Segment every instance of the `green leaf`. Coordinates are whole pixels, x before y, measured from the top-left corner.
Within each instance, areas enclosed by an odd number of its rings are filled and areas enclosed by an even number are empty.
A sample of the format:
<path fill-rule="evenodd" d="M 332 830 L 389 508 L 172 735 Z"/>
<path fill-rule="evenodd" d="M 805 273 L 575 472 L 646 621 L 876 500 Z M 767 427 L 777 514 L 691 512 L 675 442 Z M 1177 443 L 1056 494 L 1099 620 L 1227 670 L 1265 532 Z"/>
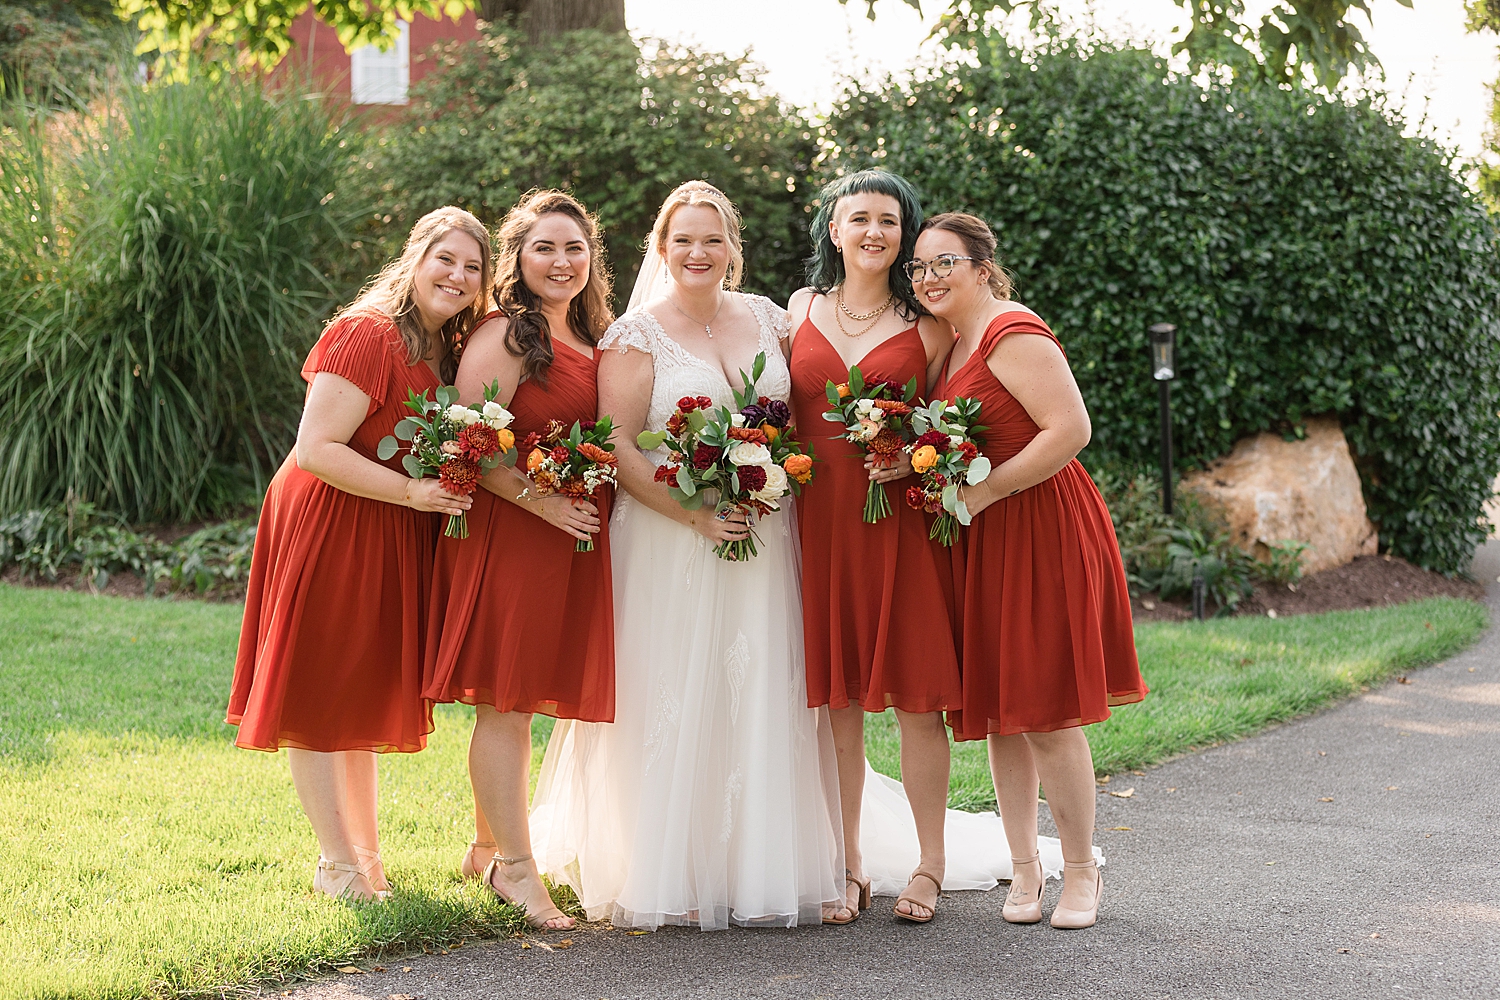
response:
<path fill-rule="evenodd" d="M 865 383 L 861 372 L 858 366 L 854 366 L 850 370 L 848 383 L 853 397 L 862 397 L 865 390 Z"/>
<path fill-rule="evenodd" d="M 678 487 L 685 496 L 690 497 L 694 496 L 697 491 L 697 486 L 687 466 L 681 465 L 677 468 L 676 479 Z"/>
<path fill-rule="evenodd" d="M 440 386 L 435 391 L 435 396 L 440 406 L 445 408 L 453 405 L 457 403 L 459 399 L 459 393 L 455 386 Z"/>
<path fill-rule="evenodd" d="M 418 430 L 422 428 L 422 422 L 409 418 L 404 418 L 398 421 L 393 430 L 393 434 L 396 439 L 409 442 L 414 438 Z"/>
<path fill-rule="evenodd" d="M 420 461 L 413 455 L 409 453 L 402 457 L 402 465 L 411 477 L 417 479 L 422 479 L 425 474 L 425 470 Z"/>
<path fill-rule="evenodd" d="M 664 445 L 669 435 L 666 431 L 661 431 L 641 432 L 637 437 L 637 446 L 644 451 L 656 450 Z"/>
<path fill-rule="evenodd" d="M 981 454 L 971 462 L 966 477 L 967 485 L 976 485 L 987 479 L 992 470 L 991 460 Z"/>
<path fill-rule="evenodd" d="M 388 435 L 384 437 L 378 442 L 377 449 L 377 457 L 383 461 L 387 461 L 393 458 L 400 448 L 400 444 L 396 437 Z"/>
<path fill-rule="evenodd" d="M 838 393 L 836 384 L 828 380 L 825 388 L 826 396 L 831 407 L 837 408 L 841 406 L 841 398 Z"/>

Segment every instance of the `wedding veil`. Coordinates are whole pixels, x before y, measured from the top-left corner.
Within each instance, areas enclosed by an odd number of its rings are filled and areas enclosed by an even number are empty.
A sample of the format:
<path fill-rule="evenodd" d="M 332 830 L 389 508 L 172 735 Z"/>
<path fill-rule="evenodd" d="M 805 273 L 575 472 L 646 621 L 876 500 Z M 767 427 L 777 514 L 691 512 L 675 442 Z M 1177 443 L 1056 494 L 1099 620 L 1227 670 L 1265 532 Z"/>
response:
<path fill-rule="evenodd" d="M 654 228 L 648 240 L 644 257 L 627 306 L 627 311 L 633 310 L 656 298 L 666 294 L 670 285 L 670 280 L 666 270 L 664 259 L 659 249 Z"/>

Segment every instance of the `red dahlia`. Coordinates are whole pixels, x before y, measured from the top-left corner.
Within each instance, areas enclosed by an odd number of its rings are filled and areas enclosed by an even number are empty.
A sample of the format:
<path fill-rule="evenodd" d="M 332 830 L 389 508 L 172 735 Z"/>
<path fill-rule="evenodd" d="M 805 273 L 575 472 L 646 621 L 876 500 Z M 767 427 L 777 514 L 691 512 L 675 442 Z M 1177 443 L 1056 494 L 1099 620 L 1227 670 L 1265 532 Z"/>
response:
<path fill-rule="evenodd" d="M 916 510 L 922 510 L 926 502 L 926 494 L 919 486 L 909 486 L 905 492 L 905 499 L 909 507 Z"/>
<path fill-rule="evenodd" d="M 978 448 L 971 442 L 965 441 L 960 446 L 960 451 L 965 461 L 971 462 L 980 455 Z"/>
<path fill-rule="evenodd" d="M 481 470 L 476 463 L 461 457 L 455 457 L 442 464 L 440 474 L 440 483 L 443 489 L 451 494 L 465 496 L 472 494 L 476 488 L 481 477 Z"/>
<path fill-rule="evenodd" d="M 552 448 L 549 456 L 555 463 L 564 464 L 568 462 L 570 458 L 570 452 L 566 447 L 560 446 Z"/>
<path fill-rule="evenodd" d="M 670 479 L 674 481 L 679 468 L 678 466 L 667 464 L 656 467 L 654 475 L 654 481 L 659 482 L 663 482 Z"/>
<path fill-rule="evenodd" d="M 465 458 L 474 461 L 490 457 L 500 450 L 498 431 L 482 423 L 466 426 L 456 438 Z"/>
<path fill-rule="evenodd" d="M 948 435 L 938 431 L 931 430 L 919 436 L 914 445 L 914 449 L 926 446 L 931 446 L 937 449 L 940 453 L 948 449 L 950 442 Z"/>

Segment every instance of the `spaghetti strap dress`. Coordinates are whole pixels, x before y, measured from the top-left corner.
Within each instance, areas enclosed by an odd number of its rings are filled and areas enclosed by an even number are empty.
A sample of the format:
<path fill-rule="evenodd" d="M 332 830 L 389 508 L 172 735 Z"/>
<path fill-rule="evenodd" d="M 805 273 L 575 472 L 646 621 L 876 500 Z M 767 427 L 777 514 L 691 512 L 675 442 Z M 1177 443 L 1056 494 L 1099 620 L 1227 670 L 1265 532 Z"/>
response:
<path fill-rule="evenodd" d="M 432 728 L 431 706 L 420 696 L 427 602 L 438 523 L 434 515 L 344 492 L 298 467 L 294 450 L 271 480 L 259 518 L 242 627 L 226 720 L 239 727 L 236 746 L 271 751 L 287 747 L 327 752 L 353 750 L 414 752 L 422 749 Z M 309 384 L 320 371 L 347 378 L 371 399 L 367 416 L 347 444 L 364 458 L 377 463 L 376 446 L 408 412 L 404 404 L 410 391 L 423 394 L 440 382 L 426 362 L 407 364 L 407 352 L 396 326 L 384 315 L 353 315 L 331 322 L 311 351 L 300 373 Z M 400 471 L 399 458 L 380 463 Z"/>
<path fill-rule="evenodd" d="M 1051 478 L 983 509 L 954 544 L 952 557 L 961 624 L 962 709 L 949 715 L 956 739 L 973 740 L 996 734 L 1055 731 L 1108 719 L 1111 706 L 1142 701 L 1149 690 L 1139 673 L 1125 573 L 1108 509 L 1086 469 L 1075 459 Z M 954 373 L 945 368 L 933 395 L 945 398 L 967 397 L 981 400 L 982 451 L 997 467 L 1019 453 L 1040 429 L 990 369 L 985 359 L 1006 335 L 1043 335 L 1058 340 L 1046 324 L 1029 312 L 1011 311 L 996 318 L 987 329 L 976 352 Z"/>
<path fill-rule="evenodd" d="M 429 617 L 423 693 L 432 701 L 489 705 L 501 712 L 537 713 L 591 722 L 610 722 L 614 715 L 614 635 L 609 534 L 608 486 L 594 498 L 602 524 L 592 552 L 575 552 L 575 538 L 528 511 L 480 487 L 468 512 L 469 538 L 439 538 Z M 566 346 L 554 345 L 554 360 L 544 379 L 522 381 L 508 407 L 515 417 L 511 428 L 519 442 L 532 432 L 545 433 L 550 420 L 567 426 L 596 417 L 598 350 L 587 357 Z"/>
<path fill-rule="evenodd" d="M 828 407 L 825 384 L 846 382 L 849 368 L 827 338 L 809 318 L 802 323 L 791 349 L 792 407 L 800 438 L 814 445 L 816 471 L 798 501 L 802 563 L 803 614 L 808 704 L 843 709 L 855 703 L 876 714 L 892 706 L 914 714 L 958 709 L 961 702 L 961 686 L 952 628 L 954 613 L 952 579 L 939 543 L 929 540 L 925 515 L 903 502 L 903 482 L 885 484 L 892 514 L 871 525 L 861 519 L 868 482 L 863 449 L 836 433 L 839 426 L 821 418 Z M 919 390 L 925 388 L 926 351 L 915 325 L 872 348 L 858 364 L 866 381 L 889 380 L 903 384 L 916 375 Z"/>

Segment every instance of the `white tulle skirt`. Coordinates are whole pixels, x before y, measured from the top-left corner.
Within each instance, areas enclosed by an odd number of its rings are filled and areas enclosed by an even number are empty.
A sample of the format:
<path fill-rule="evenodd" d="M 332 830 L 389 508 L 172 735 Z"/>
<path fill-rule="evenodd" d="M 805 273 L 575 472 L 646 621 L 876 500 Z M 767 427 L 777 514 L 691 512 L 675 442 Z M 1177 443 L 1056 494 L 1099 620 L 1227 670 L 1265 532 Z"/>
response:
<path fill-rule="evenodd" d="M 860 843 L 866 877 L 870 878 L 874 895 L 897 896 L 903 891 L 920 858 L 915 824 L 901 783 L 877 772 L 866 762 L 865 784 L 862 802 Z M 946 865 L 943 890 L 990 889 L 1012 877 L 1010 854 L 1000 816 L 994 813 L 972 813 L 951 809 L 946 811 L 945 830 Z M 1050 837 L 1038 837 L 1038 850 L 1046 878 L 1061 878 L 1063 863 L 1060 841 Z M 1104 858 L 1096 847 L 1093 854 L 1102 866 Z"/>
<path fill-rule="evenodd" d="M 837 905 L 843 896 L 843 863 L 834 750 L 826 716 L 806 706 L 796 525 L 791 508 L 759 521 L 760 555 L 741 564 L 720 560 L 702 536 L 622 495 L 611 518 L 611 538 L 616 634 L 616 714 L 614 724 L 557 723 L 547 749 L 532 809 L 533 850 L 543 871 L 574 888 L 591 920 L 609 918 L 618 926 L 652 928 L 671 923 L 721 930 L 731 924 L 783 926 L 819 923 L 825 902 Z"/>

